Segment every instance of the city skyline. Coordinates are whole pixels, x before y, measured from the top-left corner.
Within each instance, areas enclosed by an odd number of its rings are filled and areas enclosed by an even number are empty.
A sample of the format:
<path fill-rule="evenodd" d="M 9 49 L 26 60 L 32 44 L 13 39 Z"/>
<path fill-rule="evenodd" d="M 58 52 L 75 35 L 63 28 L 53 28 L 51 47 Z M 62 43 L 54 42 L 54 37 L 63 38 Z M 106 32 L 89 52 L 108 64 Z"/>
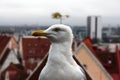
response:
<path fill-rule="evenodd" d="M 52 19 L 51 14 L 55 12 L 59 12 L 64 15 L 70 15 L 70 18 L 67 19 L 63 21 L 64 24 L 75 25 L 86 25 L 86 20 L 87 16 L 96 15 L 98 15 L 102 17 L 103 26 L 104 25 L 118 25 L 120 22 L 120 13 L 119 8 L 120 10 L 119 0 L 105 0 L 107 1 L 101 0 L 67 0 L 63 0 L 59 1 L 55 0 L 50 1 L 48 0 L 10 0 L 12 1 L 6 0 L 1 0 L 0 3 L 0 25 L 23 25 L 27 24 L 28 25 L 51 25 L 57 23 L 59 23 L 59 20 L 56 20 Z"/>

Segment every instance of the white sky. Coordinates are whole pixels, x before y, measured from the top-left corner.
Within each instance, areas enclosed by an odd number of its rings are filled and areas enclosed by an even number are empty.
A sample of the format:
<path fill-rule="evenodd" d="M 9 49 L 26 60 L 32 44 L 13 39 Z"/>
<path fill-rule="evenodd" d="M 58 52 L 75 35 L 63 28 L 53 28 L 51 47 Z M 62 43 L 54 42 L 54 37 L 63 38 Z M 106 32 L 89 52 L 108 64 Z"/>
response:
<path fill-rule="evenodd" d="M 103 24 L 119 24 L 120 22 L 120 0 L 0 0 L 0 25 L 7 24 L 14 25 L 18 25 L 23 24 L 21 25 L 28 24 L 35 24 L 44 25 L 48 25 L 56 23 L 59 23 L 59 21 L 51 18 L 51 14 L 54 12 L 61 12 L 61 13 L 66 15 L 66 14 L 70 15 L 70 18 L 63 21 L 63 23 L 69 24 L 72 25 L 86 25 L 86 17 L 89 15 L 98 15 L 102 16 Z"/>

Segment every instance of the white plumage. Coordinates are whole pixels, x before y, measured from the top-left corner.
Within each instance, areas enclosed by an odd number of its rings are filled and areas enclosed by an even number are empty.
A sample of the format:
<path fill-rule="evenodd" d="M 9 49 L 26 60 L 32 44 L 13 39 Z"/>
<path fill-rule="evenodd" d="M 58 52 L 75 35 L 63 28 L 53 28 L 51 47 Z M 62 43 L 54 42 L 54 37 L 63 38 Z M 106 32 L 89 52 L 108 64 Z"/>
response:
<path fill-rule="evenodd" d="M 73 39 L 73 36 L 71 28 L 68 26 L 60 24 L 55 24 L 57 25 L 54 25 L 50 27 L 46 30 L 43 32 L 47 35 L 44 35 L 49 38 L 52 43 L 49 51 L 48 60 L 45 66 L 41 72 L 40 77 L 39 75 L 39 80 L 86 80 L 85 75 L 81 67 L 77 65 L 77 64 L 74 60 L 72 56 L 73 55 L 72 52 L 71 47 Z"/>

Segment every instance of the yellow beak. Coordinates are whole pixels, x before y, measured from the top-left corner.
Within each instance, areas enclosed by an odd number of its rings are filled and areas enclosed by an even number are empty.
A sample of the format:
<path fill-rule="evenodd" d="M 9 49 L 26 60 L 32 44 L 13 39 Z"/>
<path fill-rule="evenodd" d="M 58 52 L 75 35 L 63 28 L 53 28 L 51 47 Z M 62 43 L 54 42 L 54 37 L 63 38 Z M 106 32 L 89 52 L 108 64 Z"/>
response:
<path fill-rule="evenodd" d="M 47 33 L 44 32 L 44 30 L 37 30 L 32 32 L 32 36 L 47 36 Z"/>

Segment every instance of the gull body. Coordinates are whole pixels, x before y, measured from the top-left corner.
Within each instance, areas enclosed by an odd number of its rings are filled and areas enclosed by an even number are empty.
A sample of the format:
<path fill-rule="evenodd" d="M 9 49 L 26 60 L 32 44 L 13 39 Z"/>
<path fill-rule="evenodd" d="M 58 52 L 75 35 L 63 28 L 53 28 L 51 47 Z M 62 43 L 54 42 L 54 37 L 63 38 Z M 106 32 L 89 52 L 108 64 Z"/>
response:
<path fill-rule="evenodd" d="M 54 25 L 50 27 L 42 33 L 44 33 L 44 36 L 48 37 L 52 43 L 50 47 L 48 58 L 47 62 L 45 66 L 41 72 L 40 77 L 39 75 L 39 80 L 86 80 L 84 72 L 81 67 L 77 65 L 77 64 L 74 60 L 72 56 L 73 54 L 71 49 L 73 38 L 73 36 L 71 28 L 68 26 L 60 24 L 55 24 L 57 25 Z"/>

